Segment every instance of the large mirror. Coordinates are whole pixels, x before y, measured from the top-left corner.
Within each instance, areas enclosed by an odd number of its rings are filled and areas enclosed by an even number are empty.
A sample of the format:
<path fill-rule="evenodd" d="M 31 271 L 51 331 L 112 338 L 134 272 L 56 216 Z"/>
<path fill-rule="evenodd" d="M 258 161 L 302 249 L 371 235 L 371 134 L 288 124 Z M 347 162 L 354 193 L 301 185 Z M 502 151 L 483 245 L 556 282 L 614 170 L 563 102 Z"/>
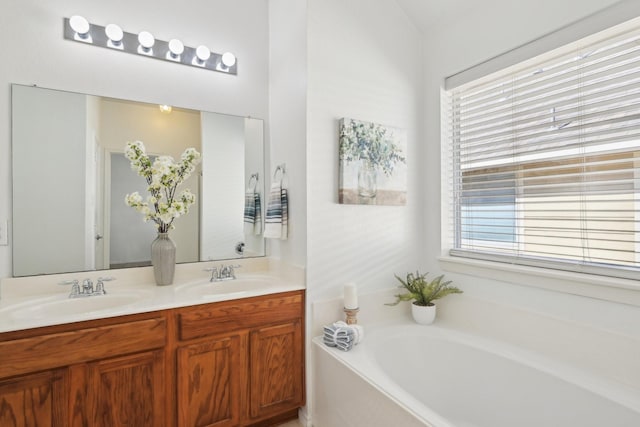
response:
<path fill-rule="evenodd" d="M 202 153 L 202 161 L 197 170 L 181 187 L 190 189 L 198 198 L 188 215 L 176 219 L 170 235 L 177 245 L 176 262 L 190 262 L 264 256 L 265 246 L 260 227 L 253 227 L 244 220 L 245 204 L 253 191 L 261 201 L 264 194 L 264 149 L 262 120 L 179 108 L 161 109 L 160 105 L 12 84 L 13 254 L 13 277 L 143 266 L 150 265 L 150 245 L 156 234 L 154 222 L 143 223 L 142 215 L 124 203 L 125 195 L 137 191 L 146 198 L 146 182 L 133 171 L 123 153 L 126 142 L 141 140 L 150 156 L 170 155 L 177 160 L 186 148 L 194 147 Z"/>

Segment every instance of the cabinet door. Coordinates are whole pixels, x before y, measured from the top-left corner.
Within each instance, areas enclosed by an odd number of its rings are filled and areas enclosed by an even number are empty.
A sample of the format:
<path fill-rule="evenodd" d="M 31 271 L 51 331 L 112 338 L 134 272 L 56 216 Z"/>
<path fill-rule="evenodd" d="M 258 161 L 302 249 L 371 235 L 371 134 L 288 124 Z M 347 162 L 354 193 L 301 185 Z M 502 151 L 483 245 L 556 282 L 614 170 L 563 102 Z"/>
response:
<path fill-rule="evenodd" d="M 236 335 L 215 340 L 185 346 L 178 349 L 177 354 L 177 385 L 178 391 L 177 402 L 179 426 L 184 427 L 228 427 L 240 425 L 240 402 L 242 390 L 243 374 L 241 354 L 241 335 Z"/>
<path fill-rule="evenodd" d="M 163 377 L 164 361 L 164 350 L 157 350 L 89 363 L 89 390 L 93 427 L 164 427 L 164 400 L 165 394 Z"/>
<path fill-rule="evenodd" d="M 65 427 L 65 407 L 66 400 L 64 396 L 64 370 L 53 370 L 35 374 L 22 376 L 7 380 L 0 381 L 0 427 Z"/>
<path fill-rule="evenodd" d="M 301 322 L 297 321 L 290 323 L 251 330 L 250 341 L 250 414 L 252 418 L 260 418 L 276 414 L 299 407 L 304 403 L 303 390 L 303 348 Z"/>

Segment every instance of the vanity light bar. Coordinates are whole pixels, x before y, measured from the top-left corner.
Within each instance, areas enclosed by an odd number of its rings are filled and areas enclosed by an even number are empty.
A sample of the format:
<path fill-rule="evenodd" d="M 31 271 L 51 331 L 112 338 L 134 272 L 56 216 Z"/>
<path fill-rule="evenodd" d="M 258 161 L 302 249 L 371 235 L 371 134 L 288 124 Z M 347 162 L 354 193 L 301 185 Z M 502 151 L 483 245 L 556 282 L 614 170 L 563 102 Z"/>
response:
<path fill-rule="evenodd" d="M 89 23 L 85 18 L 77 15 L 70 18 L 64 18 L 64 38 L 70 40 L 139 55 L 223 73 L 237 75 L 237 61 L 235 55 L 229 52 L 222 54 L 212 52 L 205 46 L 201 45 L 196 48 L 185 46 L 179 39 L 173 39 L 169 41 L 157 40 L 149 31 L 142 31 L 138 34 L 124 32 L 117 24 L 110 24 L 105 27 Z"/>

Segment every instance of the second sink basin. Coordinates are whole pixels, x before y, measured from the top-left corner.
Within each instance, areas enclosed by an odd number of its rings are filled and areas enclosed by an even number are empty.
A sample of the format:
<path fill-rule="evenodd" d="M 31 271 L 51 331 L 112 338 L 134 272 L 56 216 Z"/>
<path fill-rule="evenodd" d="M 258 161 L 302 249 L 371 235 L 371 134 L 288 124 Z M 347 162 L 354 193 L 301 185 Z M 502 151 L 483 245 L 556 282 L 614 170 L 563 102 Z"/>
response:
<path fill-rule="evenodd" d="M 272 277 L 259 275 L 261 276 L 255 276 L 239 278 L 233 280 L 212 282 L 208 281 L 209 280 L 184 285 L 177 288 L 176 292 L 185 294 L 191 297 L 200 297 L 212 300 L 218 297 L 226 299 L 231 299 L 240 298 L 264 289 L 278 282 Z"/>

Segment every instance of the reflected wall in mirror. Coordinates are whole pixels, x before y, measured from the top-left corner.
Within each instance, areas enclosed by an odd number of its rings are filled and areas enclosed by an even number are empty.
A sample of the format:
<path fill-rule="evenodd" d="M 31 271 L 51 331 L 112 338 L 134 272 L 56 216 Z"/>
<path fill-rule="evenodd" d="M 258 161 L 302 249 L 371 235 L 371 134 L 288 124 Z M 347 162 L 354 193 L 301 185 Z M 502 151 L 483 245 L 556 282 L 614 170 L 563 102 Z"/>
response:
<path fill-rule="evenodd" d="M 178 159 L 185 148 L 194 147 L 203 155 L 197 171 L 180 188 L 188 188 L 198 196 L 188 215 L 178 218 L 170 234 L 177 246 L 176 262 L 191 262 L 261 256 L 265 254 L 264 239 L 244 224 L 246 191 L 249 186 L 257 192 L 264 205 L 264 149 L 262 120 L 173 107 L 170 113 L 162 112 L 158 105 L 12 84 L 13 252 L 13 277 L 150 265 L 150 245 L 156 234 L 155 223 L 142 221 L 142 215 L 124 204 L 125 194 L 137 191 L 146 198 L 146 183 L 131 167 L 123 152 L 127 141 L 142 140 L 150 156 L 170 155 Z M 257 185 L 249 179 L 255 174 L 259 177 Z"/>

